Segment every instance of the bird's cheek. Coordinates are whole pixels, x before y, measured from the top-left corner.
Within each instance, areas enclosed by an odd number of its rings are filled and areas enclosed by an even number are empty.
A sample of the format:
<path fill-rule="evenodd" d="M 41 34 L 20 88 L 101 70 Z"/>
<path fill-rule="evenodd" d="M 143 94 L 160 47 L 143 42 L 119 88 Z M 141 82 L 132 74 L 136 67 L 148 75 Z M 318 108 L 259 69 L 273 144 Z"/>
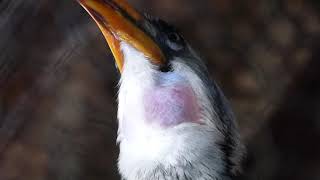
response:
<path fill-rule="evenodd" d="M 156 125 L 163 127 L 170 127 L 178 125 L 182 123 L 192 122 L 195 123 L 200 123 L 199 116 L 199 106 L 194 92 L 191 87 L 183 85 L 177 85 L 173 87 L 159 87 L 151 89 L 146 91 L 144 95 L 144 108 L 145 118 L 147 122 Z"/>

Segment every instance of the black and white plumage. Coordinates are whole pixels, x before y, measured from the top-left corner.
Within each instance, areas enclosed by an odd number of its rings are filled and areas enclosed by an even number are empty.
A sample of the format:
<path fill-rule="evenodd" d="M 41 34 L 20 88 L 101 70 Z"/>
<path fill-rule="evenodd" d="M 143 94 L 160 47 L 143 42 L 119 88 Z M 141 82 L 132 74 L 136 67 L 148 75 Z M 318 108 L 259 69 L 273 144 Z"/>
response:
<path fill-rule="evenodd" d="M 119 164 L 119 171 L 123 179 L 130 180 L 176 180 L 209 180 L 213 179 L 226 180 L 231 179 L 237 170 L 242 156 L 243 148 L 240 142 L 235 119 L 229 105 L 222 92 L 210 78 L 206 68 L 202 61 L 178 32 L 171 26 L 161 20 L 137 13 L 124 0 L 80 0 L 81 4 L 95 20 L 104 34 L 114 55 L 121 74 L 120 87 L 118 97 L 119 101 L 118 114 L 119 125 L 118 140 L 120 147 Z"/>

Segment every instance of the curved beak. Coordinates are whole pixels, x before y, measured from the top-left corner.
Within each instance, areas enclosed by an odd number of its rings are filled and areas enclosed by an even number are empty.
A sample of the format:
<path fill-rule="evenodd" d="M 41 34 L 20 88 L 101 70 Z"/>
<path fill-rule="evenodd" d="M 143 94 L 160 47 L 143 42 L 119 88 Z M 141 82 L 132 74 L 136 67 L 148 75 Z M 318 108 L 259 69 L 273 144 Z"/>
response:
<path fill-rule="evenodd" d="M 157 65 L 161 65 L 165 63 L 165 59 L 161 49 L 151 37 L 142 29 L 141 25 L 146 21 L 143 16 L 132 7 L 124 0 L 77 0 L 85 9 L 95 21 L 99 27 L 105 38 L 112 52 L 119 70 L 122 72 L 124 64 L 124 56 L 121 49 L 121 42 L 124 42 L 130 45 L 146 56 L 153 64 Z"/>

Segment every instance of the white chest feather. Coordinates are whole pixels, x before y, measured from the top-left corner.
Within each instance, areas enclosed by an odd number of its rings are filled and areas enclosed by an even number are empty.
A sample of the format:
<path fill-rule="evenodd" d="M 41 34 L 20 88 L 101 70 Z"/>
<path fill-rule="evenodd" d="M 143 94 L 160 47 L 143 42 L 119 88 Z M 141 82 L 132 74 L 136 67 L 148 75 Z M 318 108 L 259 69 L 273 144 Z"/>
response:
<path fill-rule="evenodd" d="M 200 102 L 202 100 L 199 96 L 203 97 L 202 92 L 195 90 L 193 82 L 188 81 L 182 76 L 173 73 L 164 75 L 157 72 L 143 55 L 133 49 L 125 44 L 121 46 L 125 54 L 125 59 L 131 59 L 125 62 L 124 70 L 122 76 L 119 94 L 119 103 L 118 116 L 119 122 L 118 141 L 120 145 L 119 170 L 121 174 L 125 179 L 132 180 L 138 179 L 142 180 L 147 179 L 151 180 L 156 179 L 169 179 L 174 177 L 196 179 L 212 179 L 209 177 L 217 177 L 222 168 L 223 162 L 221 158 L 221 151 L 216 146 L 215 142 L 219 141 L 221 137 L 214 129 L 216 127 L 204 125 L 205 114 L 207 110 L 203 108 L 203 103 L 205 106 L 206 101 Z"/>

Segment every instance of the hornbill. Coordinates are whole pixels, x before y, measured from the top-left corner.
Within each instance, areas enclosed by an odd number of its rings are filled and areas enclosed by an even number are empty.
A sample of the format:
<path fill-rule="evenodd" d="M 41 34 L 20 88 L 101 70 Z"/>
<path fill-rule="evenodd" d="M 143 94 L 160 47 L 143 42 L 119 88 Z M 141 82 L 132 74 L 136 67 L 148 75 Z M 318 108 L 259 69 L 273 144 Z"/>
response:
<path fill-rule="evenodd" d="M 243 146 L 240 142 L 236 122 L 230 107 L 222 92 L 213 80 L 209 79 L 209 73 L 201 59 L 174 27 L 161 20 L 145 14 L 140 13 L 131 6 L 124 0 L 77 0 L 95 21 L 102 32 L 114 56 L 117 67 L 121 74 L 118 98 L 118 141 L 120 148 L 120 153 L 118 163 L 118 169 L 123 179 L 130 180 L 210 180 L 228 180 L 233 178 L 241 159 Z"/>

